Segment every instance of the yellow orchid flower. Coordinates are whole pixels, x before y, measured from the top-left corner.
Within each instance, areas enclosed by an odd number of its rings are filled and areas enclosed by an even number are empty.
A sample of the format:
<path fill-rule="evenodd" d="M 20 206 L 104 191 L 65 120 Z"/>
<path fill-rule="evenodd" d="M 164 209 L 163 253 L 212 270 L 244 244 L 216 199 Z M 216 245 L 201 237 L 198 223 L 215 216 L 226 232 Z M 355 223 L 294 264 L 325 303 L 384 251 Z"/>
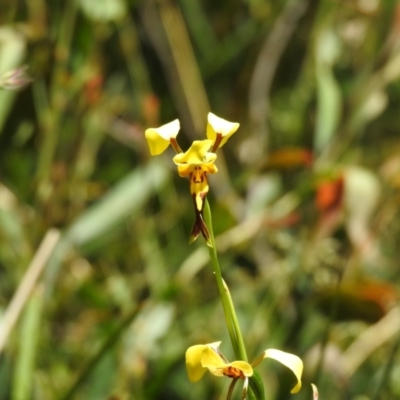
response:
<path fill-rule="evenodd" d="M 215 153 L 208 152 L 212 144 L 212 140 L 204 140 L 202 141 L 194 141 L 191 147 L 184 153 L 177 154 L 173 159 L 178 168 L 178 172 L 181 177 L 189 177 L 190 181 L 190 191 L 194 201 L 195 207 L 196 219 L 192 229 L 190 242 L 194 242 L 201 232 L 208 245 L 211 245 L 210 240 L 210 235 L 203 219 L 202 210 L 203 212 L 204 201 L 209 189 L 207 174 L 215 174 L 218 170 L 214 163 L 217 157 Z"/>
<path fill-rule="evenodd" d="M 215 153 L 208 152 L 212 144 L 212 140 L 204 140 L 202 141 L 194 141 L 191 147 L 184 153 L 177 154 L 173 159 L 174 163 L 178 166 L 178 172 L 181 177 L 190 177 L 190 190 L 195 199 L 195 205 L 198 211 L 203 210 L 203 201 L 208 192 L 209 188 L 207 178 L 207 174 L 215 174 L 218 170 L 214 163 L 217 157 Z"/>
<path fill-rule="evenodd" d="M 231 378 L 242 379 L 252 376 L 253 372 L 251 365 L 244 361 L 236 361 L 229 363 L 222 354 L 219 349 L 220 342 L 211 343 L 211 344 L 191 346 L 186 353 L 186 365 L 189 379 L 191 382 L 195 382 L 199 381 L 207 370 L 216 376 L 226 376 Z"/>
<path fill-rule="evenodd" d="M 218 148 L 223 146 L 229 138 L 238 128 L 240 124 L 227 121 L 209 112 L 206 132 L 208 140 L 194 141 L 191 147 L 184 154 L 182 151 L 176 139 L 178 133 L 180 129 L 180 124 L 177 119 L 158 128 L 150 128 L 145 131 L 145 136 L 152 156 L 161 154 L 171 145 L 177 153 L 173 159 L 178 168 L 178 172 L 181 177 L 188 177 L 190 181 L 190 191 L 194 201 L 196 218 L 192 230 L 189 243 L 192 243 L 201 233 L 206 240 L 208 246 L 212 246 L 209 232 L 203 218 L 203 209 L 206 196 L 209 190 L 207 174 L 215 174 L 218 170 L 214 163 L 217 157 L 215 152 Z"/>
<path fill-rule="evenodd" d="M 168 147 L 171 144 L 177 153 L 182 152 L 176 140 L 176 137 L 180 129 L 180 124 L 178 119 L 175 120 L 160 127 L 156 128 L 150 128 L 145 131 L 145 136 L 152 156 L 158 155 L 164 152 Z"/>
<path fill-rule="evenodd" d="M 274 349 L 266 349 L 251 365 L 244 361 L 236 361 L 229 363 L 222 354 L 219 349 L 220 342 L 216 342 L 211 344 L 190 346 L 186 352 L 186 366 L 190 382 L 198 382 L 207 370 L 215 376 L 224 376 L 236 379 L 242 379 L 246 380 L 253 375 L 253 370 L 263 359 L 268 358 L 274 359 L 287 367 L 293 372 L 297 379 L 297 384 L 291 391 L 292 394 L 298 392 L 301 387 L 301 377 L 303 369 L 303 364 L 300 358 L 292 354 Z"/>
<path fill-rule="evenodd" d="M 227 121 L 217 116 L 210 112 L 208 115 L 207 132 L 207 138 L 213 141 L 213 146 L 211 151 L 214 152 L 219 148 L 223 146 L 232 135 L 236 132 L 239 127 L 239 123 L 235 123 Z"/>

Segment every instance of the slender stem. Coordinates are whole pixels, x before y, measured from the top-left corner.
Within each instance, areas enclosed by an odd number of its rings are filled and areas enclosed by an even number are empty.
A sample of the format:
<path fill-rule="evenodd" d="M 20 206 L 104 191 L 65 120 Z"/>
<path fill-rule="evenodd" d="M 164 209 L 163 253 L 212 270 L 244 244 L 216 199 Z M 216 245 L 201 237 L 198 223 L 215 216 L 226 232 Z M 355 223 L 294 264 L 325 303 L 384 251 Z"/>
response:
<path fill-rule="evenodd" d="M 209 230 L 212 247 L 208 247 L 209 252 L 218 288 L 225 316 L 226 321 L 232 344 L 237 359 L 247 361 L 247 356 L 242 335 L 232 300 L 228 289 L 222 278 L 221 271 L 218 260 L 214 235 L 213 231 L 211 211 L 207 200 L 206 198 L 204 206 L 204 217 L 208 230 Z"/>
<path fill-rule="evenodd" d="M 224 286 L 225 292 L 229 302 L 229 307 L 231 311 L 231 315 L 232 323 L 236 333 L 237 333 L 236 337 L 238 344 L 239 349 L 239 353 L 242 359 L 246 361 L 247 361 L 247 356 L 245 346 L 241 332 L 240 326 L 237 317 L 232 299 L 230 293 L 229 289 L 224 280 L 222 280 Z"/>
<path fill-rule="evenodd" d="M 237 378 L 235 379 L 233 379 L 229 387 L 227 395 L 226 400 L 231 400 L 231 399 L 233 392 L 235 386 L 238 380 Z"/>

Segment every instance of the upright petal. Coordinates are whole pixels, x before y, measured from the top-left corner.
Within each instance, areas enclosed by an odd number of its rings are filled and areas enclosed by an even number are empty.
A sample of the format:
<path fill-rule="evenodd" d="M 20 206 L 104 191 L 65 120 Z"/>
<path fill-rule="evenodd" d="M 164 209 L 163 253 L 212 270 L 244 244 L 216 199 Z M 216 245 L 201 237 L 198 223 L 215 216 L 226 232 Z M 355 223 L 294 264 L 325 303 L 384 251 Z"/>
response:
<path fill-rule="evenodd" d="M 168 147 L 172 141 L 176 142 L 176 137 L 180 129 L 180 124 L 178 119 L 175 120 L 160 127 L 156 128 L 150 128 L 145 131 L 145 136 L 152 156 L 158 155 L 164 152 Z"/>
<path fill-rule="evenodd" d="M 203 349 L 201 356 L 201 364 L 204 368 L 208 368 L 212 374 L 219 376 L 223 376 L 222 371 L 222 370 L 226 365 L 226 364 L 222 358 L 211 348 L 207 346 Z"/>
<path fill-rule="evenodd" d="M 278 350 L 274 349 L 267 349 L 263 354 L 262 358 L 269 358 L 274 359 L 278 361 L 293 371 L 297 379 L 297 383 L 295 387 L 291 391 L 292 394 L 297 393 L 301 388 L 301 377 L 303 369 L 303 363 L 301 359 L 295 355 Z"/>
<path fill-rule="evenodd" d="M 213 145 L 212 150 L 214 152 L 225 144 L 232 134 L 236 132 L 239 127 L 239 123 L 235 123 L 227 121 L 211 113 L 208 114 L 207 133 L 207 138 L 213 141 Z"/>

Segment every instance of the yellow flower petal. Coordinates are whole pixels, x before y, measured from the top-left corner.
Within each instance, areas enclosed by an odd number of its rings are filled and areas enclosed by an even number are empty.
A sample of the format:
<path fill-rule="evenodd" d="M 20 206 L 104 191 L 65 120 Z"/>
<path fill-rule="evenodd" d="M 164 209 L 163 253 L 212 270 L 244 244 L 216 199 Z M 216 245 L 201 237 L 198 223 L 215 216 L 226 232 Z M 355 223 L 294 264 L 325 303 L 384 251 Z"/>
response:
<path fill-rule="evenodd" d="M 195 382 L 199 381 L 207 370 L 207 368 L 202 366 L 201 360 L 204 349 L 208 349 L 215 348 L 217 349 L 221 342 L 210 343 L 212 344 L 202 345 L 195 345 L 188 348 L 186 352 L 186 366 L 188 374 L 189 379 L 191 382 Z"/>
<path fill-rule="evenodd" d="M 238 369 L 243 372 L 244 376 L 249 377 L 253 375 L 253 369 L 250 364 L 244 361 L 235 361 L 229 364 L 229 365 L 233 367 Z"/>
<path fill-rule="evenodd" d="M 235 123 L 227 121 L 211 113 L 208 114 L 207 134 L 207 138 L 213 141 L 214 143 L 218 140 L 221 140 L 217 145 L 217 147 L 213 146 L 214 152 L 218 148 L 222 147 L 232 135 L 232 134 L 236 132 L 239 127 L 239 123 Z M 218 133 L 221 136 L 218 139 Z"/>
<path fill-rule="evenodd" d="M 172 139 L 176 139 L 176 137 L 180 129 L 180 124 L 178 119 L 175 120 L 160 127 L 156 128 L 150 128 L 145 131 L 145 136 L 152 156 L 158 155 L 164 152 L 168 147 Z"/>
<path fill-rule="evenodd" d="M 301 386 L 301 377 L 303 369 L 303 363 L 301 359 L 295 355 L 278 350 L 274 349 L 267 349 L 263 354 L 263 358 L 269 358 L 274 359 L 287 367 L 292 370 L 295 375 L 297 379 L 297 383 L 295 387 L 291 391 L 292 394 L 296 393 L 300 390 Z"/>
<path fill-rule="evenodd" d="M 212 144 L 212 140 L 204 140 L 200 141 L 194 141 L 189 149 L 185 153 L 181 153 L 174 156 L 173 160 L 176 165 L 189 164 L 196 165 L 200 165 L 206 163 L 214 162 L 217 157 L 215 153 L 208 152 Z"/>
<path fill-rule="evenodd" d="M 196 345 L 188 348 L 186 352 L 186 366 L 189 379 L 191 382 L 195 382 L 199 381 L 207 370 L 207 368 L 204 368 L 201 364 L 201 356 L 203 351 L 206 346 L 204 345 Z"/>
<path fill-rule="evenodd" d="M 216 376 L 225 376 L 233 378 L 241 378 L 248 377 L 252 376 L 253 372 L 251 365 L 244 361 L 235 361 L 231 363 L 225 362 L 214 350 L 207 346 L 203 351 L 201 357 L 201 362 L 202 366 L 209 369 L 210 373 Z"/>
<path fill-rule="evenodd" d="M 192 173 L 190 180 L 190 191 L 192 195 L 195 199 L 196 207 L 198 211 L 203 211 L 203 206 L 204 200 L 209 191 L 209 187 L 206 173 L 203 171 L 202 166 L 195 166 Z"/>
<path fill-rule="evenodd" d="M 192 173 L 194 169 L 194 165 L 186 164 L 182 164 L 177 166 L 178 170 L 178 173 L 180 177 L 187 177 Z"/>
<path fill-rule="evenodd" d="M 224 374 L 220 373 L 222 374 L 215 373 L 215 370 L 217 370 L 221 369 L 227 365 L 221 357 L 211 348 L 207 346 L 203 349 L 201 356 L 201 364 L 204 368 L 208 368 L 213 375 L 221 376 Z"/>

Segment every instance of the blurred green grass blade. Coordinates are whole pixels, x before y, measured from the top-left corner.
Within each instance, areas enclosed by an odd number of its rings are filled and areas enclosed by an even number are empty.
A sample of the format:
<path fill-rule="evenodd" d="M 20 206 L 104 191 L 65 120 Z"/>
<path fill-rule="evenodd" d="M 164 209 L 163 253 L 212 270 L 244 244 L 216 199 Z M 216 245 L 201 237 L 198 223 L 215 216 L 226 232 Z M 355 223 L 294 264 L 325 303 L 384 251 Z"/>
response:
<path fill-rule="evenodd" d="M 338 45 L 338 40 L 331 31 L 327 31 L 322 33 L 318 42 L 316 50 L 316 55 L 317 63 L 316 67 L 317 93 L 318 108 L 316 118 L 315 141 L 315 148 L 318 152 L 322 152 L 329 143 L 336 132 L 340 120 L 342 99 L 339 86 L 333 74 L 332 68 L 339 52 Z"/>
<path fill-rule="evenodd" d="M 10 387 L 10 383 L 12 380 L 12 373 L 13 375 L 12 366 L 13 368 L 12 363 L 11 356 L 7 353 L 5 353 L 2 358 L 1 362 L 0 363 L 0 398 L 1 400 L 5 400 L 9 398 Z"/>
<path fill-rule="evenodd" d="M 251 19 L 248 19 L 243 22 L 225 39 L 214 46 L 209 46 L 207 54 L 202 59 L 199 63 L 203 78 L 208 79 L 219 72 L 243 52 L 245 48 L 251 44 L 254 40 L 263 30 L 258 23 Z"/>
<path fill-rule="evenodd" d="M 319 152 L 323 151 L 334 135 L 340 118 L 340 91 L 331 71 L 326 67 L 322 67 L 317 68 L 317 84 L 318 110 L 316 120 L 315 149 Z"/>
<path fill-rule="evenodd" d="M 106 394 L 112 394 L 112 390 L 116 379 L 117 370 L 118 366 L 117 359 L 114 349 L 110 349 L 100 360 L 93 370 L 85 392 L 84 397 L 87 400 L 96 400 L 104 398 L 108 398 Z"/>
<path fill-rule="evenodd" d="M 65 237 L 73 244 L 77 246 L 81 246 L 95 239 L 120 223 L 126 218 L 139 212 L 149 197 L 158 192 L 167 181 L 169 174 L 167 169 L 160 162 L 151 160 L 147 165 L 140 167 L 131 173 L 107 193 L 106 193 L 102 199 L 91 207 L 79 217 L 66 232 Z"/>
<path fill-rule="evenodd" d="M 31 256 L 31 250 L 27 238 L 27 233 L 24 226 L 24 220 L 26 209 L 17 200 L 13 193 L 7 187 L 0 184 L 0 236 L 2 240 L 0 242 L 0 261 L 6 269 L 18 274 L 21 272 L 20 268 L 24 267 Z"/>
<path fill-rule="evenodd" d="M 146 266 L 144 270 L 145 276 L 153 297 L 157 297 L 162 295 L 168 285 L 168 277 L 165 266 L 166 261 L 157 236 L 156 223 L 153 218 L 147 218 L 142 228 L 140 229 L 141 233 L 137 240 L 141 256 Z"/>
<path fill-rule="evenodd" d="M 69 400 L 73 398 L 82 385 L 88 380 L 90 375 L 107 355 L 109 352 L 113 351 L 115 345 L 127 328 L 132 321 L 137 317 L 138 313 L 142 308 L 142 304 L 138 304 L 134 309 L 130 311 L 127 315 L 121 322 L 119 326 L 111 333 L 109 335 L 107 339 L 94 356 L 89 360 L 76 381 L 72 386 L 64 397 L 61 398 L 64 400 Z"/>
<path fill-rule="evenodd" d="M 192 35 L 196 45 L 200 50 L 203 56 L 207 58 L 210 49 L 215 48 L 217 42 L 211 25 L 204 11 L 203 6 L 200 2 L 191 0 L 178 0 L 184 14 L 186 21 L 191 21 L 187 25 Z"/>
<path fill-rule="evenodd" d="M 19 340 L 19 349 L 13 378 L 12 400 L 27 400 L 31 399 L 34 372 L 35 368 L 35 358 L 38 346 L 38 341 L 40 330 L 40 324 L 43 301 L 43 290 L 39 286 L 33 293 L 28 303 L 22 319 Z"/>
<path fill-rule="evenodd" d="M 83 180 L 91 176 L 96 167 L 96 157 L 105 135 L 104 127 L 108 125 L 108 120 L 107 122 L 108 115 L 107 111 L 101 108 L 89 110 L 84 121 L 84 131 L 74 167 L 74 179 Z"/>
<path fill-rule="evenodd" d="M 4 247 L 6 249 L 11 250 L 13 254 L 18 258 L 18 256 L 27 255 L 27 245 L 22 223 L 18 217 L 13 211 L 0 208 L 0 230 L 3 240 L 5 239 L 5 244 L 4 242 L 0 244 L 0 248 Z"/>
<path fill-rule="evenodd" d="M 17 67 L 22 63 L 24 58 L 26 41 L 22 34 L 12 27 L 6 26 L 0 27 L 0 76 L 5 73 Z M 0 134 L 1 134 L 3 126 L 10 111 L 17 92 L 13 91 L 0 90 Z"/>
<path fill-rule="evenodd" d="M 168 181 L 169 177 L 169 171 L 159 160 L 151 160 L 150 162 L 132 172 L 107 193 L 96 203 L 79 216 L 75 222 L 68 228 L 55 250 L 46 271 L 46 290 L 50 291 L 56 277 L 62 259 L 72 246 L 80 247 L 93 241 L 113 229 L 127 218 L 139 213 L 143 206 L 153 194 L 159 192 Z"/>
<path fill-rule="evenodd" d="M 126 62 L 133 90 L 133 101 L 134 105 L 133 110 L 138 121 L 142 119 L 143 105 L 152 91 L 151 86 L 151 79 L 145 61 L 141 47 L 140 40 L 134 20 L 127 16 L 123 21 L 116 24 L 117 29 L 121 45 Z"/>

